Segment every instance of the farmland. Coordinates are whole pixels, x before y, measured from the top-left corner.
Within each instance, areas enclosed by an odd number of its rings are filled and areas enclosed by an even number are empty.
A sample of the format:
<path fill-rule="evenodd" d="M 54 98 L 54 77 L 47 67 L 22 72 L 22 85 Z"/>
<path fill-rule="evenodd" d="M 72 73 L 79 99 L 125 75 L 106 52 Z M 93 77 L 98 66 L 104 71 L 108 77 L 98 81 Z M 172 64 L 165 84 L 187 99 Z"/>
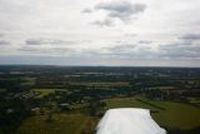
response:
<path fill-rule="evenodd" d="M 66 133 L 73 134 L 94 134 L 97 123 L 108 109 L 113 108 L 119 108 L 126 107 L 150 109 L 152 117 L 160 126 L 165 128 L 169 134 L 199 134 L 200 128 L 200 109 L 199 105 L 200 87 L 200 69 L 196 68 L 165 68 L 153 67 L 149 68 L 139 67 L 71 67 L 45 66 L 0 66 L 0 133 L 13 134 L 62 134 Z"/>

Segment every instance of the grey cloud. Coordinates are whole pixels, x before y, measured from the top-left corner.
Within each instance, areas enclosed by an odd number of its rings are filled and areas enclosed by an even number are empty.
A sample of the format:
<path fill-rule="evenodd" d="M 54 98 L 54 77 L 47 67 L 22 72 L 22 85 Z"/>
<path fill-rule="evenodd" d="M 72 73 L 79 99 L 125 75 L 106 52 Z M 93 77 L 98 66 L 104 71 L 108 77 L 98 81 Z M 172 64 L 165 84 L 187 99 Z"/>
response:
<path fill-rule="evenodd" d="M 1 34 L 0 32 L 0 37 L 3 37 L 4 35 L 5 34 Z"/>
<path fill-rule="evenodd" d="M 200 46 L 196 46 L 190 45 L 186 46 L 181 44 L 168 44 L 170 45 L 166 45 L 160 46 L 159 51 L 160 49 L 159 54 L 159 56 L 161 57 L 172 58 L 170 59 L 177 58 L 200 58 L 200 52 L 199 54 L 200 48 Z"/>
<path fill-rule="evenodd" d="M 125 45 L 120 45 L 113 47 L 109 48 L 109 50 L 114 51 L 128 51 L 133 50 L 136 46 L 135 45 L 127 44 Z"/>
<path fill-rule="evenodd" d="M 110 19 L 106 19 L 102 21 L 97 20 L 97 21 L 92 22 L 92 24 L 99 26 L 102 26 L 100 27 L 105 26 L 109 26 L 107 27 L 112 26 L 114 25 L 114 21 Z"/>
<path fill-rule="evenodd" d="M 45 44 L 49 45 L 47 44 L 52 45 L 63 45 L 61 44 L 65 45 L 63 44 L 69 45 L 77 43 L 78 42 L 73 41 L 69 41 L 54 39 L 29 39 L 25 41 L 27 45 L 47 45 Z"/>
<path fill-rule="evenodd" d="M 147 40 L 141 40 L 137 42 L 140 44 L 152 44 L 154 42 Z"/>
<path fill-rule="evenodd" d="M 17 49 L 18 51 L 29 52 L 36 52 L 40 51 L 40 49 L 31 47 L 22 47 Z"/>
<path fill-rule="evenodd" d="M 85 9 L 80 12 L 85 13 L 92 13 L 92 10 L 88 8 Z"/>
<path fill-rule="evenodd" d="M 10 42 L 2 40 L 0 40 L 0 46 L 8 45 L 12 44 Z"/>
<path fill-rule="evenodd" d="M 106 48 L 107 52 L 108 51 L 105 55 L 110 56 L 129 58 L 136 58 L 141 59 L 139 58 L 148 59 L 171 59 L 169 60 L 178 59 L 200 59 L 200 55 L 199 50 L 200 52 L 200 46 L 192 45 L 191 46 L 188 42 L 188 45 L 182 45 L 182 43 L 180 42 L 178 43 L 170 44 L 160 45 L 158 49 L 158 51 L 154 51 L 149 45 L 147 46 L 142 45 L 142 46 L 138 44 L 134 45 L 129 44 L 125 45 L 119 45 L 114 47 Z M 142 42 L 143 44 L 143 41 Z"/>
<path fill-rule="evenodd" d="M 200 34 L 187 34 L 183 36 L 182 35 L 181 39 L 188 40 L 200 40 Z"/>
<path fill-rule="evenodd" d="M 146 8 L 146 6 L 147 5 L 138 3 L 132 4 L 131 2 L 125 1 L 112 1 L 114 2 L 102 3 L 101 3 L 95 6 L 95 9 L 98 10 L 103 10 L 107 12 L 108 12 L 108 16 L 106 17 L 117 18 L 124 22 L 130 19 L 132 16 L 137 14 L 140 13 L 144 12 Z"/>
<path fill-rule="evenodd" d="M 58 47 L 60 48 L 53 48 L 52 50 L 55 52 L 61 53 L 68 52 L 74 52 L 74 49 L 70 48 L 62 48 Z"/>
<path fill-rule="evenodd" d="M 49 47 L 51 48 L 47 47 L 41 47 L 43 48 L 36 46 L 23 46 L 17 49 L 17 51 L 18 51 L 30 54 L 37 55 L 50 55 L 48 54 L 52 55 L 56 54 L 57 55 L 61 55 L 66 54 L 66 52 L 70 53 L 74 52 L 75 48 L 61 47 Z"/>

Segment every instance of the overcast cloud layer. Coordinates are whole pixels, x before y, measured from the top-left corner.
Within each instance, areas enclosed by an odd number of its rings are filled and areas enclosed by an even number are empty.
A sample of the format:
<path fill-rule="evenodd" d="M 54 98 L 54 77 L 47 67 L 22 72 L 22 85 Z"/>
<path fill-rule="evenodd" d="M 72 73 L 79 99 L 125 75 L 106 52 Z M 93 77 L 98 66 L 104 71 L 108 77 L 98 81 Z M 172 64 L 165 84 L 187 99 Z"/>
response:
<path fill-rule="evenodd" d="M 0 0 L 0 64 L 40 64 L 63 65 L 106 65 L 111 66 L 115 65 L 122 66 L 189 66 L 200 67 L 200 1 L 198 0 L 138 0 L 83 0 L 57 0 Z"/>

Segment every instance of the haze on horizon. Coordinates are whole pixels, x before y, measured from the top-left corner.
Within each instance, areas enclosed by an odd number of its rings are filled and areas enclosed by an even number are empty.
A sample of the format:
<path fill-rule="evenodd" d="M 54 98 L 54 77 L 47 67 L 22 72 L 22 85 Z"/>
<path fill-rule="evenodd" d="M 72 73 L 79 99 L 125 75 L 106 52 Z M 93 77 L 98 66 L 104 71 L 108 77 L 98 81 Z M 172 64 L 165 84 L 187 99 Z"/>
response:
<path fill-rule="evenodd" d="M 0 0 L 0 65 L 7 64 L 26 64 L 49 65 L 94 65 L 117 66 L 177 66 L 200 67 L 200 0 L 161 0 L 157 1 L 153 0 L 83 0 L 56 0 Z"/>

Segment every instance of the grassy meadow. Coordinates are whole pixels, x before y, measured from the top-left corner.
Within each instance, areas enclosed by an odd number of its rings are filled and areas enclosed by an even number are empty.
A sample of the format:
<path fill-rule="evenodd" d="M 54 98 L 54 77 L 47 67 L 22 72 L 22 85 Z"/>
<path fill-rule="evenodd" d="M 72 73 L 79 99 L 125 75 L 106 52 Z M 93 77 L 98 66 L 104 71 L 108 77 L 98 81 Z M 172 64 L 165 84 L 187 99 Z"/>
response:
<path fill-rule="evenodd" d="M 91 118 L 87 116 L 80 114 L 54 114 L 52 118 L 54 119 L 50 122 L 46 120 L 48 116 L 44 115 L 39 115 L 31 117 L 25 120 L 19 128 L 18 127 L 17 134 L 79 134 L 84 131 L 85 127 L 86 127 L 89 129 L 91 129 L 91 125 L 93 128 L 93 122 L 91 122 Z M 89 124 L 90 126 L 87 125 Z"/>
<path fill-rule="evenodd" d="M 187 129 L 191 129 L 200 126 L 200 108 L 196 107 L 193 106 L 188 104 L 171 102 L 165 101 L 153 101 L 142 98 L 144 99 L 142 99 L 144 102 L 138 101 L 138 99 L 136 98 L 117 98 L 115 99 L 111 99 L 107 100 L 107 107 L 110 108 L 129 107 L 134 107 L 151 109 L 151 110 L 155 112 L 152 112 L 152 116 L 157 123 L 161 126 L 172 129 L 172 128 Z M 149 102 L 147 103 L 143 103 L 145 102 Z"/>

